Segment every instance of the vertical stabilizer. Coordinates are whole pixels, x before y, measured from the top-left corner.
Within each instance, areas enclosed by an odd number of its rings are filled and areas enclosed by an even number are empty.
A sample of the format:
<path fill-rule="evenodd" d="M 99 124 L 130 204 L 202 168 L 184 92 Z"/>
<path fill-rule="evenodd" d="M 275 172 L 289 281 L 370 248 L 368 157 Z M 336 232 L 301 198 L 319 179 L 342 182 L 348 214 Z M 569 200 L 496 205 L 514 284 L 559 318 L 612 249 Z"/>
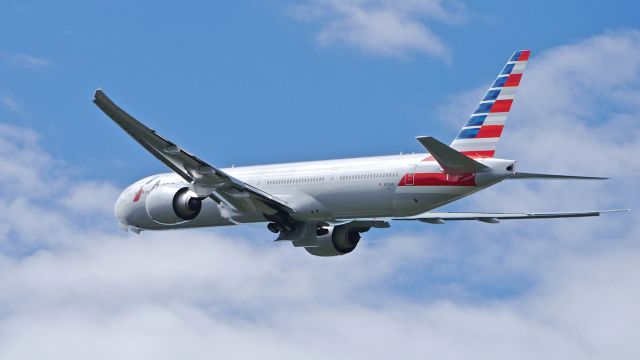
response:
<path fill-rule="evenodd" d="M 474 112 L 462 128 L 451 145 L 452 148 L 470 157 L 493 157 L 504 126 L 515 97 L 516 92 L 521 80 L 531 52 L 527 50 L 521 50 L 514 53 L 483 98 Z"/>

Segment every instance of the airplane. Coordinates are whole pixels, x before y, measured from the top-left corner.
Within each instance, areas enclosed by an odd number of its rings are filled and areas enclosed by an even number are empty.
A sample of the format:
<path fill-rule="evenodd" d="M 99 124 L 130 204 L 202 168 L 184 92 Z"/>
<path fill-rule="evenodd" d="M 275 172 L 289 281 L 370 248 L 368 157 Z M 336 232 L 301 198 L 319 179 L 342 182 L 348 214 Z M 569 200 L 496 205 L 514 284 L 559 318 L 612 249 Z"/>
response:
<path fill-rule="evenodd" d="M 135 119 L 109 99 L 101 89 L 96 90 L 93 102 L 110 118 L 149 152 L 173 171 L 144 178 L 127 187 L 120 195 L 115 204 L 115 214 L 121 227 L 139 234 L 142 230 L 160 230 L 237 225 L 249 223 L 267 223 L 267 229 L 277 235 L 276 241 L 288 241 L 315 256 L 334 256 L 348 254 L 355 249 L 363 233 L 373 228 L 389 228 L 392 221 L 418 221 L 431 224 L 442 224 L 449 221 L 472 220 L 495 224 L 502 220 L 588 217 L 621 210 L 536 213 L 433 212 L 433 210 L 508 179 L 569 179 L 602 180 L 607 178 L 516 172 L 516 161 L 493 157 L 531 52 L 522 49 L 513 54 L 451 144 L 447 145 L 429 136 L 415 137 L 428 153 L 317 161 L 225 168 L 217 168 L 185 150 Z"/>

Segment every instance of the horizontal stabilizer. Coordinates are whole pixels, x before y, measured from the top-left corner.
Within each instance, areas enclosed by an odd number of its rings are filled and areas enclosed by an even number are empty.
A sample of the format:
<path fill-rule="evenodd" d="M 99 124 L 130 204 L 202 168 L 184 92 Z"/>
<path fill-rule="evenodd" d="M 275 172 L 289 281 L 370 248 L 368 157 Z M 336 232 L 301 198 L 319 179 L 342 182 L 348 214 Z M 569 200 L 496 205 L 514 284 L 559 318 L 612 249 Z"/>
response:
<path fill-rule="evenodd" d="M 575 176 L 573 175 L 564 175 L 542 174 L 532 173 L 516 172 L 515 174 L 509 177 L 509 179 L 547 179 L 551 180 L 556 179 L 564 179 L 585 180 L 606 180 L 609 178 L 601 177 Z"/>
<path fill-rule="evenodd" d="M 475 173 L 488 168 L 488 167 L 461 153 L 432 137 L 424 136 L 415 137 L 427 150 L 439 164 L 447 174 L 462 174 Z"/>

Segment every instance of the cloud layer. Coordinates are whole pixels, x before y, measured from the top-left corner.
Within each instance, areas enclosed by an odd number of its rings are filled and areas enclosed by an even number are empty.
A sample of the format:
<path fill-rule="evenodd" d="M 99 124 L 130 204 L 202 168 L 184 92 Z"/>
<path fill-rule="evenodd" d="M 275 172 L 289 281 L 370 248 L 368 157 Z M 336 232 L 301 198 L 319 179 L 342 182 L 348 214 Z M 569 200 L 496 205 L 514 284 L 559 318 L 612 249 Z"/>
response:
<path fill-rule="evenodd" d="M 473 357 L 502 359 L 579 358 L 588 359 L 637 358 L 640 352 L 635 344 L 636 325 L 640 320 L 640 283 L 635 275 L 640 271 L 639 218 L 633 213 L 601 218 L 501 224 L 454 224 L 401 228 L 371 233 L 351 255 L 337 258 L 315 258 L 286 244 L 274 244 L 263 228 L 145 233 L 137 236 L 116 231 L 111 208 L 118 191 L 108 182 L 83 180 L 67 175 L 70 168 L 41 149 L 36 132 L 3 124 L 0 128 L 0 231 L 0 359 L 257 358 L 342 358 L 466 359 Z M 476 195 L 464 203 L 468 210 L 578 209 L 635 206 L 640 196 L 633 192 L 639 169 L 632 156 L 640 151 L 640 96 L 640 64 L 632 60 L 640 51 L 640 35 L 636 32 L 614 32 L 550 50 L 533 59 L 499 151 L 519 159 L 521 169 L 614 176 L 608 183 L 508 183 Z M 609 76 L 612 68 L 625 67 L 621 75 Z"/>
<path fill-rule="evenodd" d="M 452 24 L 464 21 L 465 13 L 463 6 L 455 1 L 429 0 L 350 0 L 346 1 L 330 0 L 316 0 L 293 7 L 291 13 L 300 20 L 314 23 L 320 25 L 316 39 L 321 45 L 328 46 L 338 44 L 356 47 L 364 52 L 384 56 L 404 57 L 414 53 L 421 53 L 443 58 L 449 60 L 450 51 L 444 42 L 433 32 L 428 23 L 436 21 Z"/>
<path fill-rule="evenodd" d="M 4 54 L 2 57 L 6 62 L 14 66 L 21 68 L 35 69 L 45 67 L 51 64 L 51 61 L 45 58 L 36 56 L 30 54 L 22 53 L 16 54 Z"/>

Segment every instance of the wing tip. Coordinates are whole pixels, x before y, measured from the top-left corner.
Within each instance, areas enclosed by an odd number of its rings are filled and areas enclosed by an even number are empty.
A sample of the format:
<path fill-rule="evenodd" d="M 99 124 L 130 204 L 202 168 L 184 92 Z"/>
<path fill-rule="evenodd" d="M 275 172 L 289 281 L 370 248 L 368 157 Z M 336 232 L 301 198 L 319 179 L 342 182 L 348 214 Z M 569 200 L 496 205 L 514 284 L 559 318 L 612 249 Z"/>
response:
<path fill-rule="evenodd" d="M 631 212 L 631 209 L 629 208 L 625 208 L 627 209 L 621 209 L 605 210 L 599 212 L 601 213 L 608 213 L 625 212 Z"/>
<path fill-rule="evenodd" d="M 99 88 L 95 90 L 94 95 L 92 102 L 105 112 L 105 108 L 111 106 L 115 106 L 115 105 L 111 99 L 107 96 L 101 88 Z"/>
<path fill-rule="evenodd" d="M 100 99 L 98 98 L 105 96 L 105 95 L 102 89 L 101 88 L 97 88 L 94 93 L 93 100 L 94 103 Z"/>

